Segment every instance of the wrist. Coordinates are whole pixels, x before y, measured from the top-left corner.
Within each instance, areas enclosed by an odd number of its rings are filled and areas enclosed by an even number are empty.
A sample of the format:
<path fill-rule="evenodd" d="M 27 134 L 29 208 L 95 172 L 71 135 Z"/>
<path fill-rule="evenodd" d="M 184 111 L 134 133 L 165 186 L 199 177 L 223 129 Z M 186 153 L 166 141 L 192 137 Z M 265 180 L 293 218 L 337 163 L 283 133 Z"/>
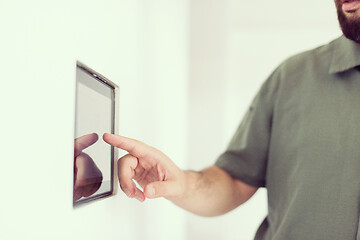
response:
<path fill-rule="evenodd" d="M 201 173 L 193 171 L 184 171 L 182 170 L 181 176 L 179 180 L 179 190 L 177 195 L 172 197 L 166 198 L 176 204 L 177 204 L 189 198 L 196 190 L 196 183 L 198 180 L 199 176 Z"/>

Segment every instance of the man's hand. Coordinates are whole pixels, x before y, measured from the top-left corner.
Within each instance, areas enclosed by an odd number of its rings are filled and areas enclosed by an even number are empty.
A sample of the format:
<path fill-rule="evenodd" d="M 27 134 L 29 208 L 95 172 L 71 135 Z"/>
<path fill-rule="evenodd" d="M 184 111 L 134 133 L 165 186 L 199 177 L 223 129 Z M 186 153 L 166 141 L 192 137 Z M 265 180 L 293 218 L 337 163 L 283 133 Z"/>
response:
<path fill-rule="evenodd" d="M 258 189 L 233 178 L 223 170 L 216 166 L 212 166 L 199 172 L 181 170 L 164 154 L 160 151 L 143 143 L 133 139 L 105 133 L 102 138 L 108 143 L 130 153 L 119 159 L 118 164 L 118 171 L 120 186 L 127 196 L 134 197 L 140 201 L 150 198 L 164 197 L 179 206 L 189 211 L 202 216 L 215 216 L 223 214 L 246 202 Z M 133 180 L 135 180 L 144 190 L 144 192 L 137 188 Z"/>
<path fill-rule="evenodd" d="M 100 187 L 103 179 L 102 174 L 90 156 L 82 152 L 86 148 L 94 144 L 98 140 L 98 136 L 96 133 L 85 135 L 75 139 L 74 148 L 74 175 L 73 198 L 74 202 L 82 197 L 87 197 L 91 195 L 97 191 Z"/>
<path fill-rule="evenodd" d="M 139 141 L 121 136 L 105 133 L 103 136 L 104 141 L 129 153 L 118 160 L 118 172 L 120 187 L 128 197 L 134 197 L 142 202 L 147 198 L 153 198 L 164 197 L 171 200 L 183 195 L 186 188 L 186 181 L 185 172 L 180 169 L 164 154 L 160 151 L 145 144 Z M 133 180 L 133 179 L 143 188 L 144 192 L 137 188 Z"/>

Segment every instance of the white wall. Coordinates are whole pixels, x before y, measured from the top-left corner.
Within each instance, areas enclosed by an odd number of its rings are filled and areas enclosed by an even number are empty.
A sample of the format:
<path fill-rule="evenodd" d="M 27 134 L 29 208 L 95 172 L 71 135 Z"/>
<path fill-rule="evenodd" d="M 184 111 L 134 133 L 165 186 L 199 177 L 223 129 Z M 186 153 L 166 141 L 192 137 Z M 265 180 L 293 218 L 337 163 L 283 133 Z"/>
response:
<path fill-rule="evenodd" d="M 0 60 L 1 72 L 0 102 L 1 106 L 1 162 L 0 239 L 170 239 L 184 239 L 184 212 L 164 200 L 151 201 L 141 204 L 134 200 L 127 200 L 122 193 L 76 210 L 72 210 L 72 188 L 74 121 L 75 67 L 77 58 L 120 85 L 120 132 L 125 135 L 138 138 L 164 150 L 182 167 L 185 163 L 186 94 L 187 84 L 187 1 L 145 0 L 122 1 L 116 0 L 88 1 L 74 1 L 24 0 L 22 1 L 0 1 L 1 56 Z"/>
<path fill-rule="evenodd" d="M 218 155 L 224 150 L 252 99 L 262 83 L 278 64 L 291 55 L 317 46 L 326 43 L 340 35 L 333 1 L 326 0 L 312 1 L 257 1 L 231 0 L 197 0 L 190 2 L 190 77 L 189 100 L 189 132 L 188 136 L 189 158 L 189 168 L 200 169 L 213 163 Z M 206 239 L 247 240 L 252 239 L 258 226 L 266 215 L 267 207 L 266 191 L 262 188 L 243 206 L 223 216 L 214 218 L 203 218 L 187 214 L 187 239 Z"/>

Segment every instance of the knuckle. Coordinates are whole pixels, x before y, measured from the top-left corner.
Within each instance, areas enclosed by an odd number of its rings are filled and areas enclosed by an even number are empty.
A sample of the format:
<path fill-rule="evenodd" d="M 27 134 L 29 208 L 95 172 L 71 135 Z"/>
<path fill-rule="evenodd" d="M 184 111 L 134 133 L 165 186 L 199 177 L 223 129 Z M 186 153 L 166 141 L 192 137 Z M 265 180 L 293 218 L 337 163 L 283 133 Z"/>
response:
<path fill-rule="evenodd" d="M 118 159 L 118 165 L 123 165 L 127 163 L 125 162 L 128 162 L 132 156 L 129 154 L 127 154 L 122 157 Z"/>

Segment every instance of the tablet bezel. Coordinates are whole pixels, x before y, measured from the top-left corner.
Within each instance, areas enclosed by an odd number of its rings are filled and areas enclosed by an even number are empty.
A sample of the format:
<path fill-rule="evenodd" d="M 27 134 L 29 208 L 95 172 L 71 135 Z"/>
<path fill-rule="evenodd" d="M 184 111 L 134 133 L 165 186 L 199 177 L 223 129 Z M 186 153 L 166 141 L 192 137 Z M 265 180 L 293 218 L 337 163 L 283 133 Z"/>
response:
<path fill-rule="evenodd" d="M 98 81 L 107 86 L 112 90 L 114 94 L 114 98 L 112 100 L 112 132 L 110 132 L 114 134 L 118 134 L 118 125 L 119 93 L 119 88 L 116 84 L 105 77 L 79 61 L 76 61 L 76 70 L 82 70 L 91 77 L 94 81 Z M 111 164 L 110 191 L 109 191 L 82 199 L 76 200 L 78 201 L 73 201 L 73 206 L 74 208 L 96 200 L 105 198 L 116 194 L 117 188 L 116 189 L 117 184 L 115 184 L 115 179 L 117 179 L 117 175 L 115 170 L 116 168 L 118 155 L 117 148 L 111 146 Z M 75 125 L 76 123 L 76 108 L 75 110 Z M 76 84 L 77 86 L 78 79 L 76 79 Z M 75 98 L 75 105 L 77 100 Z M 76 132 L 76 129 L 73 130 Z"/>

